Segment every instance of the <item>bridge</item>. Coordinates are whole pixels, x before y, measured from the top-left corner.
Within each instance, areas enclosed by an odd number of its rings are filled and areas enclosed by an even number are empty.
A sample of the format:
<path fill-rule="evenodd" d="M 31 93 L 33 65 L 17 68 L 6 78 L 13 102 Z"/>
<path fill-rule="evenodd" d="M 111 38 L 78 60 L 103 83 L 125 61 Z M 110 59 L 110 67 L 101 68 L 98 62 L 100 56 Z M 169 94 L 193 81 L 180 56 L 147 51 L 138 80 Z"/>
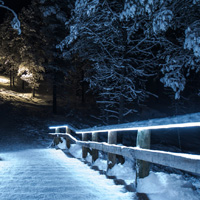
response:
<path fill-rule="evenodd" d="M 17 135 L 14 130 L 9 133 L 2 133 L 1 129 L 1 136 L 0 169 L 0 199 L 5 200 L 21 200 L 25 199 L 30 200 L 51 200 L 92 199 L 90 200 L 103 199 L 124 200 L 148 199 L 147 195 L 136 192 L 137 188 L 132 190 L 132 192 L 128 191 L 124 185 L 119 184 L 115 184 L 113 180 L 108 178 L 105 173 L 93 170 L 83 162 L 73 157 L 67 151 L 62 151 L 58 149 L 47 148 L 32 137 L 24 135 Z M 200 175 L 200 156 L 191 154 L 175 153 L 149 149 L 151 141 L 150 137 L 152 129 L 160 129 L 184 127 L 196 127 L 200 126 L 199 120 L 200 114 L 197 114 L 177 119 L 178 118 L 151 120 L 118 125 L 91 128 L 78 130 L 68 125 L 53 126 L 49 128 L 55 131 L 49 134 L 55 137 L 65 137 L 66 145 L 69 149 L 72 143 L 76 143 L 82 147 L 82 156 L 84 160 L 90 151 L 93 162 L 98 158 L 98 151 L 103 151 L 108 154 L 108 162 L 107 170 L 112 169 L 116 162 L 116 156 L 121 156 L 137 161 L 136 174 L 137 180 L 139 180 L 149 175 L 149 163 L 159 164 L 182 170 L 196 175 Z M 137 142 L 136 146 L 130 147 L 117 145 L 117 133 L 125 131 L 133 131 L 137 130 Z M 99 141 L 99 136 L 103 133 L 108 134 L 108 142 Z M 81 135 L 82 141 L 78 139 Z M 93 139 L 90 142 L 89 138 Z M 135 186 L 137 187 L 137 181 Z"/>

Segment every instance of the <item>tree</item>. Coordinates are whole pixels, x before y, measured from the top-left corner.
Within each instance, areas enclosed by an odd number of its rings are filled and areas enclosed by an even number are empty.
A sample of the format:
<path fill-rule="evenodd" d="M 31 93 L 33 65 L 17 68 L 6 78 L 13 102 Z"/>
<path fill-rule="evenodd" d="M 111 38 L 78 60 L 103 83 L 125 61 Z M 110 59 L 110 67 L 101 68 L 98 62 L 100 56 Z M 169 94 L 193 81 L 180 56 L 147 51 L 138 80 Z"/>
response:
<path fill-rule="evenodd" d="M 43 35 L 41 31 L 41 27 L 43 26 L 42 15 L 39 9 L 36 5 L 38 5 L 34 2 L 32 2 L 32 3 L 26 10 L 25 8 L 20 12 L 19 17 L 21 24 L 22 34 L 21 34 L 19 39 L 20 43 L 20 46 L 19 55 L 21 59 L 21 63 L 18 67 L 18 75 L 23 81 L 27 82 L 32 89 L 32 94 L 33 98 L 35 96 L 35 92 L 39 87 L 40 83 L 43 79 L 44 73 L 45 72 L 44 63 L 46 58 L 46 54 L 45 53 L 44 48 L 43 48 L 46 42 L 45 36 Z"/>
<path fill-rule="evenodd" d="M 40 11 L 42 14 L 42 18 L 44 25 L 41 31 L 45 35 L 46 39 L 46 43 L 44 47 L 47 58 L 48 58 L 45 66 L 48 74 L 49 79 L 51 80 L 53 91 L 53 113 L 57 113 L 57 88 L 61 85 L 62 85 L 64 81 L 63 77 L 67 75 L 67 72 L 69 65 L 63 58 L 60 54 L 60 52 L 56 47 L 56 46 L 61 40 L 64 37 L 65 33 L 65 23 L 68 19 L 70 16 L 70 10 L 72 7 L 72 1 L 64 2 L 61 0 L 55 2 L 54 0 L 48 1 L 43 1 L 39 2 L 41 3 L 39 7 Z"/>
<path fill-rule="evenodd" d="M 77 0 L 75 4 L 75 8 L 73 12 L 71 20 L 67 24 L 70 30 L 70 34 L 61 42 L 60 47 L 62 49 L 67 46 L 71 54 L 77 53 L 83 60 L 88 60 L 93 64 L 93 69 L 87 72 L 88 76 L 85 78 L 89 83 L 91 88 L 99 93 L 98 99 L 98 103 L 105 105 L 104 109 L 107 113 L 109 118 L 117 117 L 118 122 L 123 122 L 125 116 L 134 111 L 133 102 L 141 102 L 148 95 L 145 91 L 145 79 L 149 76 L 148 72 L 152 67 L 154 57 L 152 53 L 149 49 L 155 45 L 146 37 L 142 42 L 141 39 L 142 35 L 136 35 L 132 38 L 130 34 L 129 25 L 126 21 L 122 21 L 120 14 L 124 4 L 120 1 L 99 1 L 95 0 L 91 1 L 83 0 Z M 141 30 L 134 30 L 138 32 Z"/>
<path fill-rule="evenodd" d="M 2 66 L 4 73 L 10 75 L 10 85 L 11 87 L 15 85 L 15 83 L 14 81 L 17 74 L 18 66 L 20 62 L 19 50 L 20 46 L 19 39 L 20 36 L 17 34 L 15 30 L 13 30 L 9 23 L 11 20 L 12 19 L 10 14 L 9 14 L 4 21 L 5 22 L 0 25 L 0 32 L 1 50 L 0 49 L 1 60 Z"/>
<path fill-rule="evenodd" d="M 199 38 L 199 12 L 200 6 L 199 1 L 187 0 L 189 1 L 177 0 L 173 1 L 169 0 L 164 1 L 160 0 L 145 1 L 125 0 L 124 10 L 121 15 L 122 18 L 126 18 L 126 20 L 133 21 L 142 16 L 147 16 L 148 21 L 144 27 L 144 31 L 147 36 L 152 38 L 153 37 L 160 42 L 159 47 L 156 51 L 156 55 L 160 62 L 160 71 L 162 72 L 163 76 L 161 80 L 165 87 L 170 87 L 174 91 L 175 95 L 175 99 L 179 99 L 181 91 L 183 91 L 185 87 L 187 81 L 190 75 L 191 70 L 199 71 L 199 58 L 200 52 L 198 36 Z"/>

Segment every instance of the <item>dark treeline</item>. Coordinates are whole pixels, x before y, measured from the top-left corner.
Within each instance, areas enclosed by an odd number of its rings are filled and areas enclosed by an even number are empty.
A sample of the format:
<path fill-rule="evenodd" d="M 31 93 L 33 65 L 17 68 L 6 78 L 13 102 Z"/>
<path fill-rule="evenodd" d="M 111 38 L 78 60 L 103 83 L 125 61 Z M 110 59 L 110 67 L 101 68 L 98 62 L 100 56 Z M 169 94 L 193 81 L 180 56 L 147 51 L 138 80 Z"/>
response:
<path fill-rule="evenodd" d="M 17 78 L 21 80 L 21 87 L 23 91 L 26 84 L 32 89 L 33 97 L 40 87 L 52 92 L 53 112 L 57 113 L 58 98 L 64 98 L 66 103 L 76 109 L 94 109 L 98 110 L 97 118 L 101 119 L 103 123 L 121 123 L 126 121 L 146 118 L 161 117 L 168 115 L 180 114 L 199 111 L 199 88 L 200 82 L 199 78 L 200 50 L 200 2 L 196 0 L 185 1 L 181 0 L 170 1 L 154 0 L 150 1 L 122 0 L 118 1 L 100 0 L 53 1 L 35 0 L 27 7 L 21 10 L 18 17 L 21 23 L 21 32 L 20 36 L 10 25 L 12 18 L 9 14 L 0 26 L 0 39 L 1 43 L 0 56 L 1 72 L 10 76 L 10 87 L 15 87 Z"/>

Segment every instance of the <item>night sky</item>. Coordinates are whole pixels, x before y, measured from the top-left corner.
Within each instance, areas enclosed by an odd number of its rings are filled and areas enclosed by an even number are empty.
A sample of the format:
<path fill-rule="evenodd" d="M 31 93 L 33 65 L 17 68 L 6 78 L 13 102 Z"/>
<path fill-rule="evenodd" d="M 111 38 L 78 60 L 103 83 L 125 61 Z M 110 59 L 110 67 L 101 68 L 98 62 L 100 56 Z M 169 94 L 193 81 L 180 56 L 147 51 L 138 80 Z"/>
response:
<path fill-rule="evenodd" d="M 4 3 L 4 5 L 9 7 L 11 8 L 17 13 L 25 6 L 29 5 L 31 2 L 31 0 L 5 0 Z"/>

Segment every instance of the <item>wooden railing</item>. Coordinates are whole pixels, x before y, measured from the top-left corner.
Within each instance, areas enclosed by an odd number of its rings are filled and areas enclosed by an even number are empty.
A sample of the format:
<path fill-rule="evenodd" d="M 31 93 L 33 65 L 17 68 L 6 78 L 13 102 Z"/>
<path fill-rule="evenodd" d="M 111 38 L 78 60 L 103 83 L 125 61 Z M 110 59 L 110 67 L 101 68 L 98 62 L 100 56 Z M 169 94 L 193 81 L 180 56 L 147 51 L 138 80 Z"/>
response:
<path fill-rule="evenodd" d="M 200 174 L 200 155 L 187 154 L 183 153 L 175 153 L 157 150 L 150 150 L 150 141 L 151 129 L 160 129 L 165 128 L 164 125 L 143 126 L 141 122 L 140 126 L 132 126 L 129 124 L 122 126 L 117 125 L 100 127 L 96 128 L 96 127 L 88 129 L 77 130 L 67 125 L 50 127 L 50 129 L 54 129 L 56 131 L 53 133 L 49 133 L 52 135 L 61 136 L 66 139 L 67 147 L 70 148 L 70 141 L 71 141 L 82 146 L 82 157 L 86 159 L 88 148 L 92 149 L 92 161 L 94 162 L 98 157 L 98 151 L 102 151 L 108 153 L 108 169 L 112 168 L 116 163 L 116 155 L 118 155 L 129 158 L 136 161 L 136 178 L 143 178 L 149 175 L 149 164 L 153 163 L 182 170 L 196 174 Z M 122 132 L 125 130 L 137 130 L 137 138 L 136 147 L 132 147 L 122 146 L 116 145 L 117 141 L 117 132 Z M 188 123 L 171 124 L 173 128 L 180 127 L 185 127 L 200 126 L 200 122 L 186 122 Z M 107 143 L 98 141 L 98 135 L 104 132 L 108 132 L 108 139 Z M 76 134 L 82 134 L 82 141 L 78 140 L 71 135 L 71 130 Z M 88 141 L 88 134 L 92 134 L 92 141 Z M 64 134 L 59 131 L 64 128 L 66 130 Z M 167 128 L 170 128 L 169 124 Z"/>

